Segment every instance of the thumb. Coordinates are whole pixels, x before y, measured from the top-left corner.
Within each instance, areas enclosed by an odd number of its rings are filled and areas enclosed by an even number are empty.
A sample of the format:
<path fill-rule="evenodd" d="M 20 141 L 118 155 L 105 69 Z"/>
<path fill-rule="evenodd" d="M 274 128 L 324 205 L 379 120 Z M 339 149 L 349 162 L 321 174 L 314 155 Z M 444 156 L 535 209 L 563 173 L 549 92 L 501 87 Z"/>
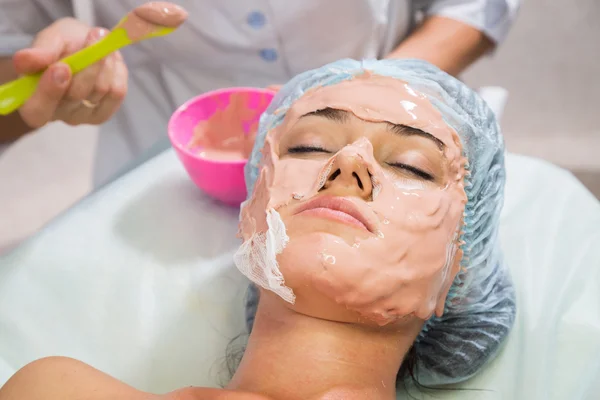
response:
<path fill-rule="evenodd" d="M 68 88 L 71 78 L 71 69 L 65 64 L 61 63 L 57 63 L 50 66 L 44 73 L 41 78 L 36 91 L 26 103 L 21 107 L 19 111 L 24 121 L 32 128 L 38 128 L 53 120 L 57 108 L 64 94 Z"/>
<path fill-rule="evenodd" d="M 39 72 L 60 59 L 66 47 L 66 43 L 62 36 L 55 29 L 48 29 L 39 33 L 31 48 L 18 51 L 14 56 L 13 60 L 15 68 L 19 74 L 30 74 Z"/>

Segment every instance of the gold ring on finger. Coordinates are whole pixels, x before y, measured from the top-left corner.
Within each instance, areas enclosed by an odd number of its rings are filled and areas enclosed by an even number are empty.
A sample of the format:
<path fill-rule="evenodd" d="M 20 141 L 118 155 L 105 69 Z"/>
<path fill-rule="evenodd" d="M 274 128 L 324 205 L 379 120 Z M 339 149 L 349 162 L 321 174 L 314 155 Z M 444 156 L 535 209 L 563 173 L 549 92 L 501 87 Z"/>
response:
<path fill-rule="evenodd" d="M 84 107 L 92 109 L 97 107 L 99 104 L 88 100 L 86 99 L 82 100 L 81 99 L 81 103 Z"/>

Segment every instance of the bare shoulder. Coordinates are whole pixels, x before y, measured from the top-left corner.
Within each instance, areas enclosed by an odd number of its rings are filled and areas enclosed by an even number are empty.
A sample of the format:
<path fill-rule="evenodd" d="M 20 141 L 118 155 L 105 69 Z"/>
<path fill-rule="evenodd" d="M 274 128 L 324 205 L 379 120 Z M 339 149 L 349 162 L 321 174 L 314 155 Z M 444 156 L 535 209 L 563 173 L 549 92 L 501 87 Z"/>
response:
<path fill-rule="evenodd" d="M 47 357 L 33 362 L 25 366 L 12 376 L 0 390 L 0 400 L 77 400 L 83 398 L 90 400 L 102 400 L 106 399 L 121 400 L 158 400 L 162 397 L 140 391 L 82 362 L 66 357 Z"/>
<path fill-rule="evenodd" d="M 138 390 L 80 361 L 65 357 L 47 357 L 35 361 L 23 367 L 8 380 L 5 385 L 0 388 L 0 400 L 104 400 L 108 399 L 115 400 L 274 400 L 261 395 L 219 389 L 203 388 L 185 388 L 163 395 L 152 394 Z"/>
<path fill-rule="evenodd" d="M 160 400 L 275 400 L 273 399 L 262 395 L 244 392 L 220 389 L 206 388 L 199 388 L 191 387 L 189 388 L 180 389 L 167 395 Z"/>

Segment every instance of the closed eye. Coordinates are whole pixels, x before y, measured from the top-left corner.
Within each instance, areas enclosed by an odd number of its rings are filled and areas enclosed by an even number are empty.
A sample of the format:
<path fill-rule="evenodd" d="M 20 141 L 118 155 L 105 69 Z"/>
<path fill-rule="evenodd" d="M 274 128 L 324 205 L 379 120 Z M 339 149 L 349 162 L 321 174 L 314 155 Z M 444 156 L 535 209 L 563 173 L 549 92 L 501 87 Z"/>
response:
<path fill-rule="evenodd" d="M 313 153 L 326 153 L 331 154 L 331 152 L 325 149 L 318 146 L 311 146 L 299 145 L 301 146 L 296 146 L 288 148 L 288 153 L 292 154 Z"/>
<path fill-rule="evenodd" d="M 401 163 L 390 163 L 389 165 L 395 168 L 404 170 L 420 178 L 424 179 L 428 181 L 434 181 L 435 179 L 432 175 L 422 170 L 407 164 Z M 301 145 L 299 146 L 295 146 L 288 149 L 288 154 L 318 153 L 323 153 L 332 154 L 332 152 L 318 146 L 313 146 Z"/>
<path fill-rule="evenodd" d="M 435 179 L 432 175 L 413 166 L 401 163 L 390 163 L 389 165 L 395 168 L 401 169 L 406 171 L 416 176 L 426 180 L 429 181 L 434 181 Z"/>

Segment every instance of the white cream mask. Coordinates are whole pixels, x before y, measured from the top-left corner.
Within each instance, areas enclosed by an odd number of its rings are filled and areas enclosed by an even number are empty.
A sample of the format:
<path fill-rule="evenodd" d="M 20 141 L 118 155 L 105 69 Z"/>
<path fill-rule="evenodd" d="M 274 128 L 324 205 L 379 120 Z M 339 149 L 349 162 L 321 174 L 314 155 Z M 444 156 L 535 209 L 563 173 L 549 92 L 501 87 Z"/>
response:
<path fill-rule="evenodd" d="M 282 124 L 268 133 L 259 174 L 252 197 L 242 206 L 240 232 L 245 241 L 236 257 L 236 263 L 242 272 L 257 284 L 278 294 L 290 303 L 297 301 L 294 307 L 325 318 L 373 322 L 382 325 L 392 323 L 410 315 L 423 319 L 442 314 L 447 293 L 458 270 L 462 255 L 458 241 L 466 197 L 463 185 L 465 159 L 461 155 L 461 147 L 457 134 L 443 120 L 441 115 L 422 94 L 416 92 L 406 83 L 393 78 L 364 74 L 351 80 L 309 91 L 290 108 Z M 281 142 L 304 115 L 327 108 L 347 111 L 364 121 L 383 122 L 414 127 L 430 134 L 443 144 L 445 171 L 442 185 L 424 185 L 417 180 L 404 180 L 393 176 L 375 160 L 372 143 L 364 137 L 347 144 L 328 159 L 308 159 L 282 155 Z M 344 234 L 296 229 L 304 218 L 317 218 L 324 208 L 347 215 L 347 222 L 357 221 L 363 227 L 349 227 Z M 330 196 L 328 187 L 346 176 L 360 177 L 360 195 Z M 288 234 L 273 229 L 275 220 L 285 222 Z M 334 306 L 348 314 L 342 317 L 335 316 Z M 270 248 L 260 237 L 274 238 Z M 258 259 L 248 254 L 267 254 L 267 258 Z M 322 305 L 329 301 L 333 306 Z"/>

